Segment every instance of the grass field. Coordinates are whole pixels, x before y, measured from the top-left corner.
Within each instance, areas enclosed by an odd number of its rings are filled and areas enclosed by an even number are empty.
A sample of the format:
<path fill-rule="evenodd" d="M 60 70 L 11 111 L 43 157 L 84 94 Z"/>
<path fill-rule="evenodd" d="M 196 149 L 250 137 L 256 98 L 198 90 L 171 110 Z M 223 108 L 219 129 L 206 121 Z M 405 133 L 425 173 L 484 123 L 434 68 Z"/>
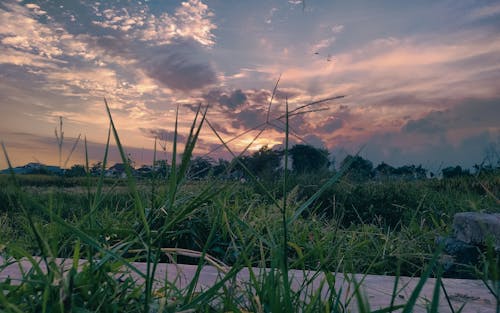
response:
<path fill-rule="evenodd" d="M 435 179 L 355 182 L 346 177 L 350 163 L 332 173 L 294 175 L 286 170 L 280 178 L 270 182 L 257 179 L 243 164 L 239 164 L 251 179 L 247 182 L 210 178 L 192 181 L 186 175 L 199 132 L 205 116 L 199 111 L 180 160 L 176 159 L 175 140 L 170 174 L 165 178 L 136 179 L 130 173 L 126 179 L 107 179 L 100 177 L 69 178 L 48 176 L 0 175 L 0 251 L 5 256 L 17 258 L 40 256 L 49 270 L 47 274 L 35 267 L 18 286 L 9 281 L 0 282 L 0 307 L 7 312 L 306 312 L 343 312 L 337 298 L 306 300 L 300 298 L 290 288 L 288 273 L 291 268 L 336 272 L 420 276 L 423 283 L 429 277 L 446 275 L 440 261 L 442 250 L 436 243 L 436 237 L 450 235 L 453 215 L 457 212 L 468 211 L 500 212 L 498 203 L 500 177 L 496 174 L 439 180 Z M 261 281 L 255 281 L 243 297 L 234 295 L 221 283 L 200 293 L 195 291 L 196 280 L 183 291 L 167 286 L 159 291 L 152 287 L 157 262 L 174 262 L 204 265 L 208 257 L 233 267 L 226 275 L 228 281 L 243 267 L 269 267 L 277 270 Z M 478 265 L 461 267 L 487 283 L 497 300 L 499 296 L 499 255 L 487 249 Z M 87 260 L 89 264 L 79 271 L 75 267 L 64 275 L 53 261 L 54 256 Z M 125 266 L 145 279 L 144 285 L 130 281 L 121 282 L 115 278 L 120 266 Z M 111 131 L 121 152 L 124 164 L 128 160 L 119 140 L 118 132 L 111 123 Z M 387 308 L 386 312 L 402 309 L 410 313 L 417 299 L 414 295 L 404 308 Z M 147 272 L 139 271 L 131 265 L 132 261 L 148 262 Z M 437 312 L 437 306 L 430 305 L 429 312 Z M 359 295 L 361 310 L 363 298 Z"/>

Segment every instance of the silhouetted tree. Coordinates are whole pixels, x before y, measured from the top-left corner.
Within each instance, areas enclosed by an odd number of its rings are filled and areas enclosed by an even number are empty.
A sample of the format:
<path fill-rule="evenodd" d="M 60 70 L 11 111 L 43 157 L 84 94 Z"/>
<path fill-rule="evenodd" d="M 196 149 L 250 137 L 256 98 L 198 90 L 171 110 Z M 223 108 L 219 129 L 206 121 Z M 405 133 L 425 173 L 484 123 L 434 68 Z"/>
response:
<path fill-rule="evenodd" d="M 90 170 L 90 174 L 96 176 L 101 174 L 102 170 L 102 162 L 99 161 L 99 162 L 92 164 L 92 165 L 89 170 Z"/>
<path fill-rule="evenodd" d="M 452 167 L 447 167 L 443 169 L 442 168 L 442 172 L 443 178 L 449 178 L 465 176 L 470 176 L 470 174 L 469 170 L 462 169 L 461 166 L 456 166 L 454 167 L 450 166 Z"/>
<path fill-rule="evenodd" d="M 355 181 L 365 181 L 371 179 L 373 176 L 373 165 L 371 161 L 365 159 L 358 155 L 355 156 L 349 155 L 342 161 L 341 166 L 343 166 L 347 163 L 352 161 L 350 168 L 347 173 L 347 177 Z"/>
<path fill-rule="evenodd" d="M 392 166 L 384 162 L 381 162 L 374 170 L 374 176 L 378 177 L 379 178 L 390 178 L 394 176 L 395 174 L 396 169 Z"/>
<path fill-rule="evenodd" d="M 217 163 L 212 166 L 213 174 L 216 177 L 220 177 L 223 175 L 225 175 L 230 163 L 229 161 L 219 158 Z"/>
<path fill-rule="evenodd" d="M 207 157 L 201 157 L 199 156 L 195 158 L 190 162 L 188 177 L 192 179 L 201 179 L 206 177 L 210 174 L 212 167 L 212 159 L 211 159 Z"/>
<path fill-rule="evenodd" d="M 65 171 L 65 175 L 69 177 L 78 177 L 85 176 L 86 174 L 85 168 L 83 165 L 75 164 L 69 169 Z"/>
<path fill-rule="evenodd" d="M 313 173 L 318 172 L 321 170 L 327 170 L 330 164 L 329 159 L 329 153 L 326 149 L 318 148 L 308 145 L 299 144 L 292 147 L 289 151 L 289 153 L 292 159 L 292 168 L 294 172 L 299 173 Z"/>
<path fill-rule="evenodd" d="M 244 164 L 248 167 L 251 172 L 262 179 L 271 180 L 274 178 L 277 171 L 280 165 L 281 158 L 282 152 L 280 151 L 270 149 L 267 145 L 263 145 L 259 150 L 255 152 L 249 157 L 244 158 Z"/>
<path fill-rule="evenodd" d="M 395 170 L 395 174 L 403 178 L 408 179 L 423 179 L 427 177 L 427 170 L 425 169 L 420 165 L 418 167 L 414 165 L 406 165 L 404 166 L 399 167 Z"/>
<path fill-rule="evenodd" d="M 153 169 L 154 167 L 154 171 L 158 177 L 166 177 L 170 170 L 170 167 L 166 159 L 161 159 L 163 160 L 156 160 Z"/>

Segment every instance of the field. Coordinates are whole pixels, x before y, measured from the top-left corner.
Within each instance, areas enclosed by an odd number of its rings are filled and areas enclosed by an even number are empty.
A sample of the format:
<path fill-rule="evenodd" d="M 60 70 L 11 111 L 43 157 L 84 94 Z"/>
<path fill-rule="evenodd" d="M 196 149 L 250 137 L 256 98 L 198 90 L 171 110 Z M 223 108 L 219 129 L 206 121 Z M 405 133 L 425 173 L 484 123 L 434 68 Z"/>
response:
<path fill-rule="evenodd" d="M 499 212 L 500 178 L 497 172 L 442 179 L 389 179 L 360 181 L 351 170 L 354 160 L 346 162 L 336 171 L 294 173 L 287 170 L 274 179 L 262 179 L 237 157 L 232 162 L 243 171 L 248 179 L 222 179 L 209 174 L 202 178 L 189 179 L 190 162 L 200 125 L 194 124 L 181 160 L 176 160 L 174 151 L 169 174 L 164 177 L 135 178 L 127 167 L 127 178 L 122 179 L 91 176 L 88 165 L 85 177 L 0 175 L 0 251 L 3 256 L 17 258 L 40 256 L 49 270 L 47 274 L 37 269 L 25 273 L 25 278 L 19 286 L 9 281 L 1 282 L 0 305 L 9 312 L 216 312 L 340 312 L 345 311 L 334 295 L 326 300 L 313 297 L 305 301 L 290 289 L 288 274 L 290 268 L 329 272 L 416 276 L 423 281 L 430 277 L 465 277 L 483 279 L 498 300 L 499 255 L 487 246 L 476 264 L 460 264 L 450 268 L 443 260 L 443 250 L 437 242 L 437 237 L 450 235 L 453 216 L 456 212 L 471 211 Z M 178 262 L 202 266 L 226 264 L 233 268 L 226 275 L 228 281 L 241 269 L 250 267 L 273 268 L 276 272 L 253 284 L 243 295 L 236 295 L 220 283 L 202 292 L 195 292 L 196 281 L 181 291 L 167 285 L 159 291 L 153 288 L 153 278 L 158 262 Z M 55 263 L 53 257 L 88 260 L 88 265 L 79 271 L 75 267 L 64 275 Z M 123 265 L 144 278 L 145 284 L 119 280 L 115 277 Z M 417 295 L 409 299 L 405 307 L 389 307 L 384 312 L 400 310 L 411 312 Z M 147 272 L 137 271 L 131 261 L 148 262 Z M 125 164 L 127 160 L 114 125 L 112 129 Z M 360 310 L 363 306 L 363 297 L 359 294 Z M 430 305 L 429 310 L 436 313 L 437 306 Z M 327 284 L 335 281 L 333 274 Z"/>

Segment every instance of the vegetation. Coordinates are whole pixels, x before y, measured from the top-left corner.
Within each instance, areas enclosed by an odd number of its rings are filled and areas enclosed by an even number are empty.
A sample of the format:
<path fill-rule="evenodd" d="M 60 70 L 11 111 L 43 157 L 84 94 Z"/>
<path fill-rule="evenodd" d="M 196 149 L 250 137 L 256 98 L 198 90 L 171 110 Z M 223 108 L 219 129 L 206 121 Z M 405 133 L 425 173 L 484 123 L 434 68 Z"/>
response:
<path fill-rule="evenodd" d="M 231 162 L 192 155 L 200 130 L 206 122 L 204 113 L 199 107 L 180 160 L 177 153 L 178 135 L 174 137 L 171 161 L 154 160 L 153 166 L 138 173 L 123 149 L 108 108 L 111 125 L 107 144 L 113 136 L 122 156 L 122 162 L 114 167 L 123 171 L 125 178 L 107 177 L 107 148 L 102 163 L 72 167 L 61 176 L 3 174 L 0 178 L 0 251 L 2 256 L 11 261 L 27 258 L 33 265 L 20 282 L 0 281 L 0 308 L 7 312 L 328 312 L 342 312 L 347 310 L 340 301 L 342 290 L 335 290 L 335 272 L 420 276 L 422 285 L 430 276 L 441 277 L 443 270 L 439 260 L 441 250 L 436 243 L 437 236 L 449 234 L 453 213 L 461 211 L 499 211 L 500 167 L 494 165 L 473 175 L 466 173 L 447 175 L 443 169 L 443 179 L 430 179 L 420 166 L 393 167 L 382 164 L 374 168 L 371 162 L 358 156 L 348 156 L 335 171 L 325 150 L 302 145 L 276 150 L 263 147 L 252 155 L 235 156 Z M 211 264 L 227 264 L 231 266 L 222 281 L 202 291 L 196 290 L 196 279 L 180 290 L 168 282 L 159 288 L 154 285 L 158 262 L 195 263 L 200 270 L 207 260 Z M 307 284 L 297 290 L 291 290 L 288 273 L 291 268 L 324 272 L 328 275 L 324 283 L 332 292 L 325 300 Z M 498 301 L 499 293 L 499 254 L 486 248 L 481 265 L 463 267 L 484 280 Z M 250 285 L 234 290 L 227 287 L 241 269 L 266 266 L 272 270 L 251 277 Z M 383 312 L 401 310 L 412 312 L 419 291 L 418 287 L 404 307 L 392 305 Z M 63 270 L 53 257 L 65 257 L 75 260 L 71 269 Z M 354 294 L 361 312 L 370 311 L 358 289 Z M 136 281 L 120 272 L 125 267 L 143 280 Z M 147 262 L 146 271 L 134 267 L 133 261 Z M 436 295 L 429 310 L 437 313 Z M 88 261 L 78 269 L 78 259 Z M 59 132 L 62 141 L 62 127 Z"/>

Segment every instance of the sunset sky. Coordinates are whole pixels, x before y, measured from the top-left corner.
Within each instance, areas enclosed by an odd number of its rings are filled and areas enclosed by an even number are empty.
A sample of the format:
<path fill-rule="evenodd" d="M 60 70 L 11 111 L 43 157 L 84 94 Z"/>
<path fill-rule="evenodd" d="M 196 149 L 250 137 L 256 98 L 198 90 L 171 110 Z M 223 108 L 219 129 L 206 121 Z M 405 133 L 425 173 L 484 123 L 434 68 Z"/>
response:
<path fill-rule="evenodd" d="M 307 107 L 321 111 L 293 116 L 290 121 L 293 144 L 301 141 L 327 149 L 339 160 L 347 153 L 355 153 L 362 147 L 361 155 L 377 163 L 384 161 L 392 165 L 421 164 L 432 171 L 446 165 L 471 166 L 500 151 L 500 2 L 464 0 L 444 1 L 299 1 L 275 0 L 229 1 L 217 0 L 159 1 L 30 1 L 0 0 L 0 135 L 15 166 L 35 162 L 58 165 L 58 153 L 54 130 L 61 115 L 64 123 L 65 157 L 77 135 L 86 136 L 92 162 L 102 159 L 109 121 L 106 114 L 103 98 L 108 100 L 123 144 L 138 165 L 151 163 L 155 136 L 170 151 L 176 109 L 179 105 L 181 141 L 185 139 L 197 104 L 210 105 L 207 118 L 225 141 L 265 121 L 272 91 L 281 76 L 269 116 L 271 121 L 284 114 L 286 97 L 291 110 L 314 101 L 342 95 L 347 97 Z M 269 125 L 249 150 L 254 151 L 263 145 L 282 145 L 284 132 Z M 221 143 L 205 124 L 196 153 L 203 156 Z M 230 147 L 239 154 L 261 130 L 257 129 L 231 142 Z M 83 139 L 69 164 L 84 162 Z M 215 159 L 229 154 L 220 148 L 209 155 Z M 0 168 L 8 166 L 2 156 Z M 114 151 L 113 162 L 119 159 Z"/>

